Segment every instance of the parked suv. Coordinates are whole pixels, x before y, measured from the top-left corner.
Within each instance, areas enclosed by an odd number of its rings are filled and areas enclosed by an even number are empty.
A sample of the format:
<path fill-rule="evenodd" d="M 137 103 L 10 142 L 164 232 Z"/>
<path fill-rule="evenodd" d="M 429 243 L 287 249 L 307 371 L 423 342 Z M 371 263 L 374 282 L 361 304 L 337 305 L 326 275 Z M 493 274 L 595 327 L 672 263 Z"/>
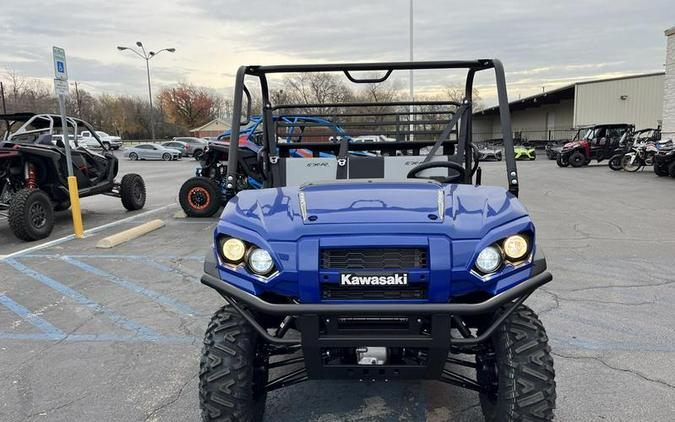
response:
<path fill-rule="evenodd" d="M 95 131 L 102 144 L 108 149 L 117 150 L 123 145 L 121 138 L 122 137 L 109 135 L 105 132 L 101 131 Z M 82 131 L 80 135 L 81 139 L 85 146 L 97 148 L 98 143 L 92 135 L 92 131 Z"/>
<path fill-rule="evenodd" d="M 184 142 L 188 146 L 187 155 L 194 157 L 196 160 L 200 160 L 202 155 L 203 154 L 208 143 L 206 140 L 194 137 L 174 137 L 173 140 L 174 141 Z"/>

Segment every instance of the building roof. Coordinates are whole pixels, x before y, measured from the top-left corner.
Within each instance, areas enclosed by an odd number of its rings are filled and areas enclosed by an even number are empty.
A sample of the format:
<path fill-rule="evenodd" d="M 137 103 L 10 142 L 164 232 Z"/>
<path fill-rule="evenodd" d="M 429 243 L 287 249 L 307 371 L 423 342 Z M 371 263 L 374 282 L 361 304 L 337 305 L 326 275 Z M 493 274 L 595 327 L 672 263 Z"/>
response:
<path fill-rule="evenodd" d="M 221 118 L 217 118 L 210 121 L 199 127 L 190 130 L 190 132 L 197 132 L 211 129 L 212 126 L 214 128 L 211 130 L 220 130 L 224 128 L 229 128 L 231 124 Z"/>
<path fill-rule="evenodd" d="M 559 103 L 562 99 L 574 99 L 575 89 L 577 85 L 605 82 L 611 81 L 647 77 L 659 75 L 663 75 L 665 72 L 654 72 L 656 73 L 639 74 L 603 79 L 576 82 L 559 88 L 513 101 L 508 104 L 511 112 L 539 106 L 546 104 L 552 104 Z M 491 115 L 500 113 L 497 105 L 483 110 L 475 112 L 474 115 Z"/>
<path fill-rule="evenodd" d="M 669 37 L 667 36 L 675 35 L 675 26 L 672 27 L 664 31 L 665 35 L 665 36 Z"/>

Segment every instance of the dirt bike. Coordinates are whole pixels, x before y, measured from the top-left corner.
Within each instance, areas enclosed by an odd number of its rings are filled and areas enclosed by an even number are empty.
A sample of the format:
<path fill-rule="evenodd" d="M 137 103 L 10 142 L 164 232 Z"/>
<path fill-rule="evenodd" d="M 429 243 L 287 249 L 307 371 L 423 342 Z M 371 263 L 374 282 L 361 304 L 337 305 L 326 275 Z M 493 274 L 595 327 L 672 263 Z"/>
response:
<path fill-rule="evenodd" d="M 672 147 L 672 140 L 657 142 L 652 141 L 640 144 L 635 144 L 628 153 L 625 154 L 622 159 L 622 167 L 624 171 L 635 172 L 642 169 L 646 166 L 650 166 L 654 165 L 654 158 L 659 150 Z"/>

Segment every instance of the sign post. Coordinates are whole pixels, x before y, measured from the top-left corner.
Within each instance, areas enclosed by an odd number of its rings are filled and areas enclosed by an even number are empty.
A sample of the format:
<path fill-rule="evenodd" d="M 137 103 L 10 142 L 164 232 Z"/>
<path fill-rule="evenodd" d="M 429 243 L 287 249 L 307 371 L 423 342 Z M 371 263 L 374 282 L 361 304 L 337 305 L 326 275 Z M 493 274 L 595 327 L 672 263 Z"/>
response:
<path fill-rule="evenodd" d="M 55 92 L 58 98 L 61 117 L 63 142 L 65 150 L 66 156 L 68 175 L 68 185 L 70 200 L 74 232 L 75 236 L 79 238 L 83 237 L 83 228 L 79 198 L 79 194 L 77 180 L 73 172 L 72 158 L 66 113 L 65 100 L 69 93 L 68 77 L 65 50 L 58 47 L 53 47 L 53 55 L 55 78 L 54 80 Z M 74 142 L 77 138 L 77 133 L 75 133 L 75 126 L 73 125 L 74 132 L 73 135 Z"/>

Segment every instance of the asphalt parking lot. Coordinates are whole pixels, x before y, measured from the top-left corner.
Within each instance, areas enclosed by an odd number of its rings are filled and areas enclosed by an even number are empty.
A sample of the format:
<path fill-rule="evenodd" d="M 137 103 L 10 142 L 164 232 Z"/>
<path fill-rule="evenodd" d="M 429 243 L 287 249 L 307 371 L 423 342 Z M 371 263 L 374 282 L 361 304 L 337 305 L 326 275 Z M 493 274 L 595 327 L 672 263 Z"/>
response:
<path fill-rule="evenodd" d="M 199 220 L 174 218 L 178 186 L 194 172 L 194 160 L 172 163 L 122 161 L 122 172 L 137 171 L 147 179 L 150 213 L 80 240 L 72 240 L 0 261 L 0 421 L 199 421 L 197 382 L 201 338 L 211 313 L 224 303 L 217 294 L 199 283 L 202 257 L 209 245 L 215 219 Z M 668 421 L 675 415 L 675 312 L 675 273 L 672 268 L 675 251 L 675 179 L 657 177 L 650 171 L 633 174 L 612 172 L 605 166 L 559 169 L 554 162 L 540 158 L 536 161 L 520 163 L 521 197 L 537 225 L 538 242 L 545 250 L 554 281 L 533 295 L 527 302 L 539 313 L 549 333 L 554 354 L 558 388 L 557 421 Z M 269 394 L 266 421 L 294 422 L 315 421 L 482 421 L 477 394 L 435 382 L 415 382 L 379 384 L 312 381 Z M 93 248 L 101 237 L 153 218 L 164 218 L 168 226 L 110 251 Z M 130 217 L 116 198 L 99 197 L 82 200 L 87 228 Z M 485 163 L 483 183 L 506 184 L 503 163 Z M 27 246 L 14 241 L 4 223 L 0 223 L 0 255 L 7 255 Z M 69 233 L 69 213 L 62 213 L 52 240 Z"/>

